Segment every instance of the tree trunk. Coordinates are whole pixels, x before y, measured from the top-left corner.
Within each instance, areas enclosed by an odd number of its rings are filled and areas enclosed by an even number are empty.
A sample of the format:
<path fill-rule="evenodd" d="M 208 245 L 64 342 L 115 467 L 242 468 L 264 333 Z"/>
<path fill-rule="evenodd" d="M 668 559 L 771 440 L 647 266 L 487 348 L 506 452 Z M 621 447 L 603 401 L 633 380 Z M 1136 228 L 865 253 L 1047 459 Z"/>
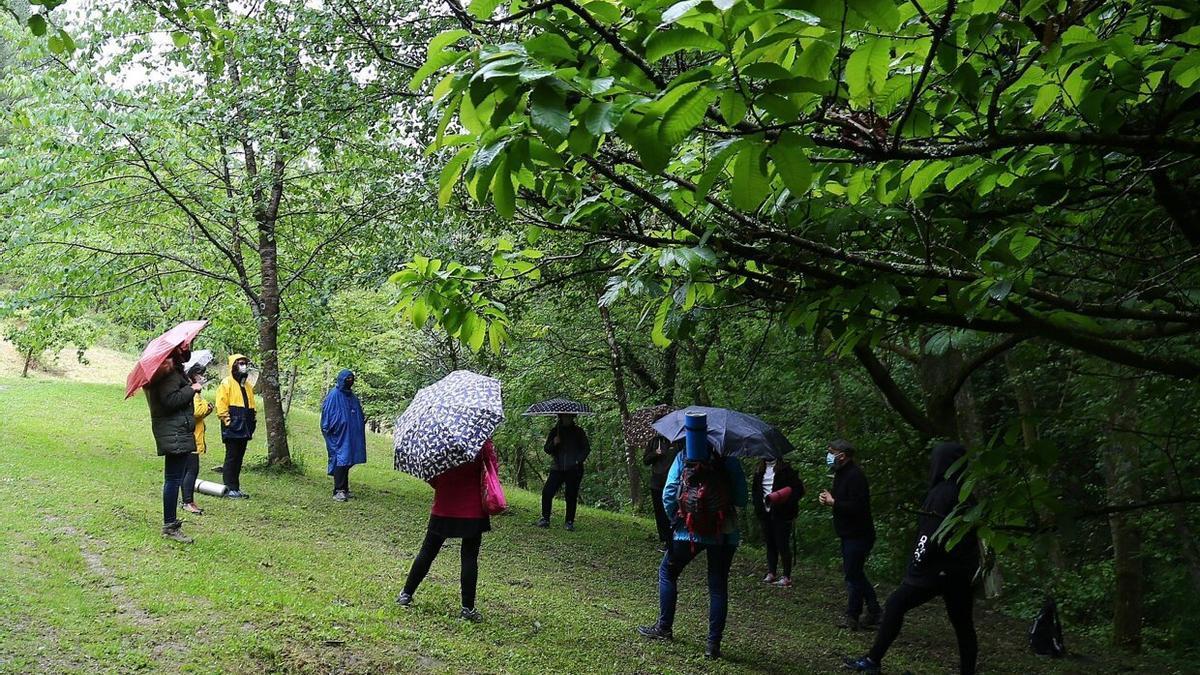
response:
<path fill-rule="evenodd" d="M 1144 570 L 1141 557 L 1142 536 L 1137 521 L 1137 514 L 1132 512 L 1110 514 L 1109 522 L 1113 546 L 1115 585 L 1113 601 L 1113 642 L 1118 648 L 1134 653 L 1140 652 L 1144 604 Z M 1137 381 L 1128 374 L 1119 380 L 1110 415 L 1109 442 L 1104 452 L 1105 476 L 1109 503 L 1117 505 L 1141 502 L 1143 493 L 1139 471 L 1139 450 L 1136 436 L 1132 431 L 1136 424 Z"/>
<path fill-rule="evenodd" d="M 21 377 L 26 378 L 28 377 L 28 373 L 35 356 L 35 352 L 31 349 L 32 350 L 27 351 L 25 355 L 24 364 Z"/>
<path fill-rule="evenodd" d="M 294 396 L 296 382 L 298 375 L 298 362 L 294 362 L 288 377 L 287 393 L 285 398 L 284 411 L 285 419 L 290 413 L 290 409 Z"/>
<path fill-rule="evenodd" d="M 614 325 L 611 319 L 608 307 L 600 303 L 599 308 L 610 353 L 610 365 L 614 380 L 615 393 L 623 429 L 628 427 L 630 416 L 621 351 L 618 343 Z M 638 460 L 623 433 L 621 435 L 629 483 L 629 497 L 636 510 L 641 504 L 641 472 Z"/>
<path fill-rule="evenodd" d="M 261 260 L 262 286 L 260 296 L 259 335 L 259 346 L 262 362 L 261 392 L 264 406 L 269 465 L 289 465 L 291 461 L 286 428 L 285 415 L 281 393 L 281 380 L 279 366 L 278 335 L 280 316 L 280 301 L 274 221 L 262 218 L 259 227 L 259 252 Z"/>

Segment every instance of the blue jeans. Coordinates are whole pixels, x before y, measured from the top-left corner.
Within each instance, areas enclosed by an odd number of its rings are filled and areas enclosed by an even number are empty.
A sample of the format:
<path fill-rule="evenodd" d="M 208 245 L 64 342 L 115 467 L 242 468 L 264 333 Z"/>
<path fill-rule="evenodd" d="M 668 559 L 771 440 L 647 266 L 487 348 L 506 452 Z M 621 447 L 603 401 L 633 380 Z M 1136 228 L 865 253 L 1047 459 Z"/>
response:
<path fill-rule="evenodd" d="M 188 462 L 189 454 L 166 454 L 164 458 L 163 513 L 164 519 L 164 525 L 169 525 L 177 521 L 177 506 L 181 488 Z"/>
<path fill-rule="evenodd" d="M 659 587 L 660 613 L 658 623 L 660 628 L 670 630 L 673 626 L 677 601 L 677 581 L 684 568 L 702 551 L 707 552 L 707 575 L 709 595 L 709 626 L 708 643 L 720 645 L 728 611 L 728 582 L 733 558 L 737 548 L 735 544 L 709 545 L 678 541 L 672 541 L 662 561 L 659 571 Z"/>
<path fill-rule="evenodd" d="M 856 618 L 862 613 L 864 601 L 869 613 L 877 614 L 881 611 L 875 591 L 864 571 L 865 564 L 874 544 L 874 537 L 841 539 L 841 549 L 843 561 L 843 568 L 848 594 L 847 615 Z"/>

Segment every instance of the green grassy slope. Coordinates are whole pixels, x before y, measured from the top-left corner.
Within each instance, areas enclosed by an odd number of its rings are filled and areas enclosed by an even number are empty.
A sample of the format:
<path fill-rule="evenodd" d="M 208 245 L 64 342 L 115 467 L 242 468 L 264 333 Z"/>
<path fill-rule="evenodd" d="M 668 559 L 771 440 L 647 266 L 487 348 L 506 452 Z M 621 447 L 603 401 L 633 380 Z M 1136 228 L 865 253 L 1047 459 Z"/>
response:
<path fill-rule="evenodd" d="M 307 459 L 304 475 L 248 471 L 242 484 L 254 499 L 237 503 L 200 496 L 206 515 L 184 519 L 195 544 L 181 547 L 159 536 L 162 461 L 154 455 L 144 400 L 122 401 L 119 387 L 65 382 L 0 379 L 0 655 L 0 672 L 128 671 L 241 672 L 818 672 L 835 670 L 842 656 L 864 652 L 871 636 L 840 631 L 832 626 L 844 594 L 836 569 L 800 569 L 796 588 L 786 591 L 760 586 L 762 552 L 746 547 L 735 562 L 725 661 L 712 665 L 701 658 L 707 611 L 702 562 L 685 572 L 675 644 L 645 643 L 632 632 L 635 625 L 652 621 L 656 613 L 656 565 L 651 522 L 583 508 L 577 533 L 534 528 L 536 495 L 509 490 L 514 513 L 494 519 L 494 531 L 485 537 L 478 605 L 487 620 L 478 626 L 458 621 L 458 548 L 448 544 L 408 611 L 393 604 L 427 520 L 431 492 L 425 484 L 392 471 L 387 437 L 370 438 L 369 464 L 355 469 L 350 479 L 357 498 L 346 504 L 332 502 L 316 417 L 303 411 L 292 414 L 293 448 Z M 953 640 L 939 605 L 915 611 L 888 664 L 893 671 L 948 672 L 956 662 Z M 1046 671 L 1052 664 L 1025 654 L 1023 624 L 980 611 L 983 672 Z M 1056 670 L 1097 672 L 1128 668 L 1164 671 L 1161 666 L 1102 655 L 1053 665 Z M 222 455 L 217 430 L 209 429 L 210 453 L 201 461 L 205 478 Z M 248 461 L 259 464 L 266 451 L 256 439 Z"/>

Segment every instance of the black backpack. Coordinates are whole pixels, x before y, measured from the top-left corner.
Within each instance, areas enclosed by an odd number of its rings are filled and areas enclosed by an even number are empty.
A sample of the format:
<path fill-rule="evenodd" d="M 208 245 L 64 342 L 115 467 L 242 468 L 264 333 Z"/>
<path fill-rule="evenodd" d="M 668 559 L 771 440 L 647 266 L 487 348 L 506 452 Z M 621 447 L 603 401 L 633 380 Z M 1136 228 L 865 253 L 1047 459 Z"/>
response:
<path fill-rule="evenodd" d="M 1031 649 L 1035 654 L 1055 658 L 1060 658 L 1065 655 L 1065 647 L 1063 641 L 1061 625 L 1058 616 L 1056 604 L 1053 598 L 1047 597 L 1041 609 L 1036 616 L 1029 630 L 1029 640 Z"/>
<path fill-rule="evenodd" d="M 685 460 L 681 476 L 678 500 L 678 513 L 693 541 L 698 537 L 705 536 L 713 537 L 721 534 L 727 521 L 733 517 L 730 480 L 719 458 L 711 461 Z"/>

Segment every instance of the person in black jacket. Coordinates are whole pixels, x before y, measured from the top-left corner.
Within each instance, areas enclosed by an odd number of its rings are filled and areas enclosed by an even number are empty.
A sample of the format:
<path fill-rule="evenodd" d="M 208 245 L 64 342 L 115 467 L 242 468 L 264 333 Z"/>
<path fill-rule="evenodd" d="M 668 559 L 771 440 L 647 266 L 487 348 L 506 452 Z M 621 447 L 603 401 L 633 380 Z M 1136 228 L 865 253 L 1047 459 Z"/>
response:
<path fill-rule="evenodd" d="M 865 573 L 865 565 L 875 542 L 875 530 L 871 513 L 869 484 L 861 468 L 854 460 L 855 451 L 850 442 L 838 439 L 829 444 L 825 461 L 834 471 L 832 489 L 821 491 L 818 502 L 832 508 L 835 533 L 840 538 L 844 575 L 848 592 L 848 604 L 842 627 L 856 631 L 860 626 L 874 626 L 879 620 L 880 608 L 874 588 Z M 859 621 L 865 603 L 866 617 Z"/>
<path fill-rule="evenodd" d="M 667 547 L 673 536 L 670 517 L 666 513 L 663 504 L 663 493 L 670 468 L 676 455 L 681 448 L 680 443 L 672 444 L 665 438 L 661 436 L 656 436 L 646 446 L 643 456 L 643 464 L 650 466 L 650 484 L 653 496 L 653 503 L 658 537 L 660 544 L 660 552 L 665 552 Z"/>
<path fill-rule="evenodd" d="M 763 581 L 784 588 L 792 586 L 791 576 L 793 559 L 791 542 L 793 525 L 798 513 L 800 500 L 804 493 L 803 483 L 795 469 L 783 459 L 761 461 L 755 471 L 751 493 L 756 515 L 760 523 L 766 543 L 768 571 Z M 779 559 L 782 558 L 782 576 L 777 576 Z"/>
<path fill-rule="evenodd" d="M 152 429 L 158 455 L 164 457 L 163 509 L 164 523 L 162 531 L 163 536 L 182 543 L 192 543 L 192 539 L 181 532 L 181 523 L 177 517 L 178 498 L 189 456 L 197 451 L 194 435 L 194 395 L 203 387 L 203 380 L 194 382 L 183 373 L 183 365 L 190 357 L 190 345 L 185 344 L 172 351 L 169 370 L 144 387 L 146 397 L 150 411 Z"/>
<path fill-rule="evenodd" d="M 553 458 L 552 466 L 542 492 L 542 504 L 541 517 L 535 525 L 544 528 L 549 527 L 552 502 L 559 489 L 565 485 L 566 511 L 566 519 L 565 526 L 568 531 L 575 531 L 574 523 L 580 486 L 582 482 L 585 462 L 591 450 L 589 440 L 585 431 L 577 425 L 573 414 L 560 414 L 556 425 L 550 430 L 543 450 Z"/>
<path fill-rule="evenodd" d="M 918 538 L 903 581 L 887 600 L 884 613 L 872 647 L 866 656 L 846 661 L 847 668 L 861 672 L 879 673 L 884 655 L 898 635 L 906 613 L 940 595 L 943 599 L 948 617 L 957 638 L 960 660 L 960 674 L 971 675 L 975 673 L 978 648 L 973 618 L 974 596 L 972 582 L 979 565 L 978 539 L 973 529 L 948 549 L 943 538 L 935 536 L 943 521 L 960 503 L 961 479 L 966 467 L 959 462 L 966 454 L 965 448 L 958 443 L 948 442 L 935 446 L 931 458 L 930 485 L 918 518 Z M 969 496 L 963 506 L 969 506 L 972 502 Z"/>

